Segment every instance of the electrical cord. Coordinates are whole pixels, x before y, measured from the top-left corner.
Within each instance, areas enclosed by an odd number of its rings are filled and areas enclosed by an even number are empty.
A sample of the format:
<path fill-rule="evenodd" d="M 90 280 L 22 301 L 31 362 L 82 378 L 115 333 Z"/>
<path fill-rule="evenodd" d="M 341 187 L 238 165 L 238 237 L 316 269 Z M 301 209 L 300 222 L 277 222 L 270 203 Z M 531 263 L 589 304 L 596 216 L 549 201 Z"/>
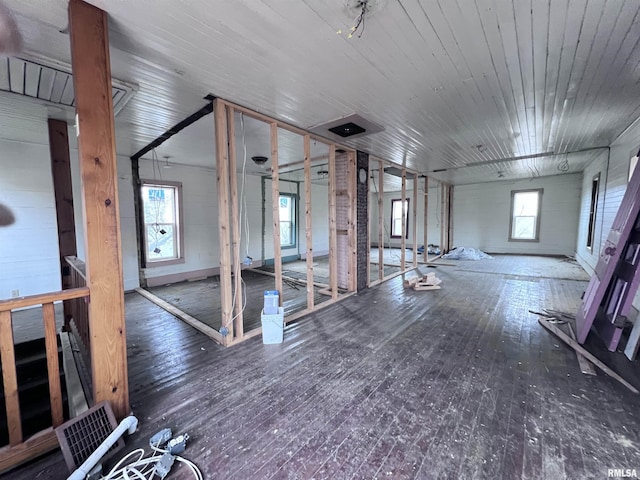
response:
<path fill-rule="evenodd" d="M 164 454 L 169 453 L 168 450 L 161 449 L 156 446 L 149 445 L 153 452 L 149 456 L 145 457 L 146 451 L 141 448 L 134 450 L 123 457 L 111 470 L 107 475 L 101 478 L 101 480 L 131 480 L 135 479 L 142 480 L 150 480 L 156 475 L 157 465 Z M 188 466 L 193 475 L 196 480 L 203 480 L 202 474 L 198 467 L 191 461 L 180 456 L 174 455 L 175 460 Z M 128 459 L 134 457 L 138 457 L 134 460 L 126 463 Z"/>

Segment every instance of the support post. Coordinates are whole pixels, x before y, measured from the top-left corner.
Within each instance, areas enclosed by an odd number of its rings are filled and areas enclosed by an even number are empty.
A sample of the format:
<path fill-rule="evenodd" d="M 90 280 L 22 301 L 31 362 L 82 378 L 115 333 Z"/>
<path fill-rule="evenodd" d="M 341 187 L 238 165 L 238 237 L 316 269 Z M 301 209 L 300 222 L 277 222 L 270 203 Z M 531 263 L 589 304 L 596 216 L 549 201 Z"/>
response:
<path fill-rule="evenodd" d="M 357 225 L 357 197 L 356 192 L 357 188 L 356 171 L 356 151 L 347 151 L 347 161 L 348 183 L 347 189 L 348 211 L 347 227 L 348 229 L 348 288 L 349 292 L 355 292 L 357 289 L 357 245 L 356 243 L 357 233 L 356 229 Z"/>
<path fill-rule="evenodd" d="M 429 179 L 426 175 L 424 178 L 424 215 L 423 238 L 424 244 L 423 258 L 426 264 L 428 262 L 428 215 L 429 201 L 428 189 Z"/>
<path fill-rule="evenodd" d="M 445 234 L 447 227 L 445 216 L 445 189 L 446 187 L 444 183 L 440 182 L 440 248 L 441 254 L 445 254 Z"/>
<path fill-rule="evenodd" d="M 280 223 L 279 216 L 279 172 L 278 155 L 279 151 L 278 142 L 278 124 L 274 121 L 270 126 L 271 157 L 272 167 L 272 207 L 273 213 L 274 257 L 275 283 L 275 288 L 279 293 L 279 306 L 283 306 L 283 291 L 281 245 Z"/>
<path fill-rule="evenodd" d="M 304 174 L 305 196 L 305 221 L 306 243 L 307 293 L 307 309 L 313 310 L 315 305 L 315 294 L 313 280 L 314 280 L 313 263 L 312 223 L 312 201 L 311 178 L 311 164 L 310 139 L 310 135 L 304 135 L 303 139 L 304 145 Z"/>
<path fill-rule="evenodd" d="M 242 286 L 240 225 L 238 197 L 237 180 L 235 129 L 234 110 L 232 107 L 227 107 L 227 123 L 229 158 L 229 177 L 231 200 L 231 225 L 232 237 L 234 282 L 233 303 L 235 307 L 233 314 L 234 324 L 234 334 L 236 340 L 240 340 L 244 337 L 243 314 L 243 304 L 242 300 L 243 296 Z"/>
<path fill-rule="evenodd" d="M 336 300 L 338 296 L 338 272 L 337 249 L 337 220 L 336 197 L 336 152 L 335 144 L 331 144 L 329 148 L 329 234 L 330 238 L 329 251 L 329 257 L 330 269 L 329 273 L 330 279 L 330 287 L 332 299 Z"/>
<path fill-rule="evenodd" d="M 65 256 L 77 256 L 77 250 L 71 172 L 67 122 L 49 118 L 48 123 L 49 147 L 56 208 L 62 289 L 72 288 L 72 283 L 70 269 L 65 260 Z M 63 306 L 64 316 L 64 330 L 69 332 L 72 313 L 71 302 L 66 301 Z"/>
<path fill-rule="evenodd" d="M 230 241 L 229 194 L 229 169 L 226 107 L 223 101 L 215 98 L 214 103 L 215 137 L 216 143 L 216 169 L 218 193 L 218 222 L 220 257 L 221 326 L 226 329 L 226 336 L 222 330 L 225 346 L 233 340 L 233 324 L 232 320 L 233 314 Z"/>
<path fill-rule="evenodd" d="M 408 209 L 405 209 L 405 202 L 407 201 L 406 194 L 406 169 L 405 167 L 402 168 L 401 193 L 401 197 L 402 199 L 401 204 L 402 208 L 401 225 L 401 271 L 404 272 L 406 267 L 406 243 L 407 225 L 406 218 L 408 213 Z"/>
<path fill-rule="evenodd" d="M 78 143 L 82 184 L 83 208 L 85 215 L 85 244 L 87 285 L 90 289 L 89 316 L 94 402 L 109 401 L 117 418 L 122 418 L 130 412 L 128 381 L 119 206 L 117 187 L 118 182 L 108 34 L 108 20 L 105 12 L 81 0 L 70 0 L 68 6 L 73 78 L 79 131 Z"/>
<path fill-rule="evenodd" d="M 379 280 L 384 280 L 384 206 L 383 202 L 384 186 L 384 170 L 382 161 L 379 161 L 379 171 L 378 169 L 379 177 L 378 200 L 378 250 L 379 270 L 378 274 Z"/>
<path fill-rule="evenodd" d="M 413 228 L 412 232 L 413 246 L 413 267 L 417 267 L 418 263 L 418 251 L 417 228 L 417 217 L 418 183 L 418 176 L 414 172 L 413 185 L 413 222 L 412 220 Z"/>

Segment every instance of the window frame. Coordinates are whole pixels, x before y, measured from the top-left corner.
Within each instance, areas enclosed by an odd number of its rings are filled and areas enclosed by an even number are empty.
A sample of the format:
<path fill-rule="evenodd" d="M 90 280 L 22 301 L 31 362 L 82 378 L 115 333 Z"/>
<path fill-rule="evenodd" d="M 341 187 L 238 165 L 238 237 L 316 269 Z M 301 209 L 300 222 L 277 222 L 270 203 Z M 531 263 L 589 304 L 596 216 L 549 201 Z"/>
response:
<path fill-rule="evenodd" d="M 391 200 L 391 212 L 390 229 L 390 238 L 395 239 L 401 239 L 403 234 L 394 235 L 394 215 L 393 217 L 394 210 L 394 206 L 395 202 L 406 202 L 405 225 L 405 239 L 409 239 L 409 220 L 410 202 L 410 198 L 401 199 L 403 198 L 395 198 Z"/>
<path fill-rule="evenodd" d="M 292 200 L 291 224 L 291 228 L 292 244 L 282 245 L 282 235 L 280 235 L 280 247 L 282 250 L 293 249 L 298 249 L 298 237 L 297 233 L 298 217 L 298 195 L 294 193 L 286 192 L 279 192 L 279 197 L 288 197 Z M 282 225 L 282 220 L 279 218 L 279 224 Z"/>
<path fill-rule="evenodd" d="M 182 183 L 163 180 L 140 180 L 141 216 L 142 216 L 140 224 L 142 228 L 141 236 L 143 249 L 142 250 L 145 268 L 149 268 L 173 265 L 185 263 L 184 252 L 184 225 L 183 206 Z M 143 187 L 173 188 L 176 205 L 175 218 L 176 218 L 174 230 L 177 236 L 176 242 L 177 252 L 177 257 L 173 258 L 153 260 L 148 258 L 147 231 L 147 224 L 145 221 L 145 199 L 143 193 Z"/>
<path fill-rule="evenodd" d="M 540 243 L 540 237 L 541 211 L 543 193 L 544 189 L 540 188 L 535 189 L 530 189 L 512 190 L 511 195 L 510 216 L 508 242 L 517 242 Z M 520 193 L 530 193 L 534 192 L 538 193 L 538 202 L 536 215 L 535 238 L 529 239 L 515 238 L 513 237 L 514 215 L 514 208 L 516 195 Z"/>

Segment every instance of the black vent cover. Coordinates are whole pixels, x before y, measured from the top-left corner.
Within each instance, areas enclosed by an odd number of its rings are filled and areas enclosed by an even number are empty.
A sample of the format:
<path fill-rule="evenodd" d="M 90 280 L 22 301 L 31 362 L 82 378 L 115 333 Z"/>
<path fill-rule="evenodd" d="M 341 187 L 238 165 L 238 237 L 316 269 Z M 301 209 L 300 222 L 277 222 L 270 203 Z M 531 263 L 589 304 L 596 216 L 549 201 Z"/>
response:
<path fill-rule="evenodd" d="M 367 130 L 353 122 L 350 122 L 327 129 L 331 132 L 342 137 L 348 137 L 362 133 L 363 133 Z"/>

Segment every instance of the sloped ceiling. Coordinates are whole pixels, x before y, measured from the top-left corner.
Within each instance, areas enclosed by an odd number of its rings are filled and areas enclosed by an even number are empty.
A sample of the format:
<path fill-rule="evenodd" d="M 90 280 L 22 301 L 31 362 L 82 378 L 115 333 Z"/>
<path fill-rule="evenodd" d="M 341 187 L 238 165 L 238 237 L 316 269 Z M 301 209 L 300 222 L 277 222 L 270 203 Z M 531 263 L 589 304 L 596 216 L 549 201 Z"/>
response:
<path fill-rule="evenodd" d="M 640 41 L 640 2 L 596 0 L 408 0 L 380 1 L 380 10 L 368 19 L 362 36 L 349 39 L 335 32 L 348 30 L 354 16 L 344 8 L 345 0 L 286 0 L 90 1 L 109 12 L 113 75 L 140 88 L 118 117 L 119 153 L 131 154 L 201 107 L 208 92 L 304 128 L 356 112 L 385 128 L 384 132 L 345 142 L 381 157 L 453 183 L 530 177 L 557 171 L 567 158 L 571 171 L 581 171 L 590 160 L 590 149 L 607 146 L 640 115 Z M 65 0 L 6 0 L 24 34 L 26 51 L 64 62 L 70 61 L 68 38 Z"/>

